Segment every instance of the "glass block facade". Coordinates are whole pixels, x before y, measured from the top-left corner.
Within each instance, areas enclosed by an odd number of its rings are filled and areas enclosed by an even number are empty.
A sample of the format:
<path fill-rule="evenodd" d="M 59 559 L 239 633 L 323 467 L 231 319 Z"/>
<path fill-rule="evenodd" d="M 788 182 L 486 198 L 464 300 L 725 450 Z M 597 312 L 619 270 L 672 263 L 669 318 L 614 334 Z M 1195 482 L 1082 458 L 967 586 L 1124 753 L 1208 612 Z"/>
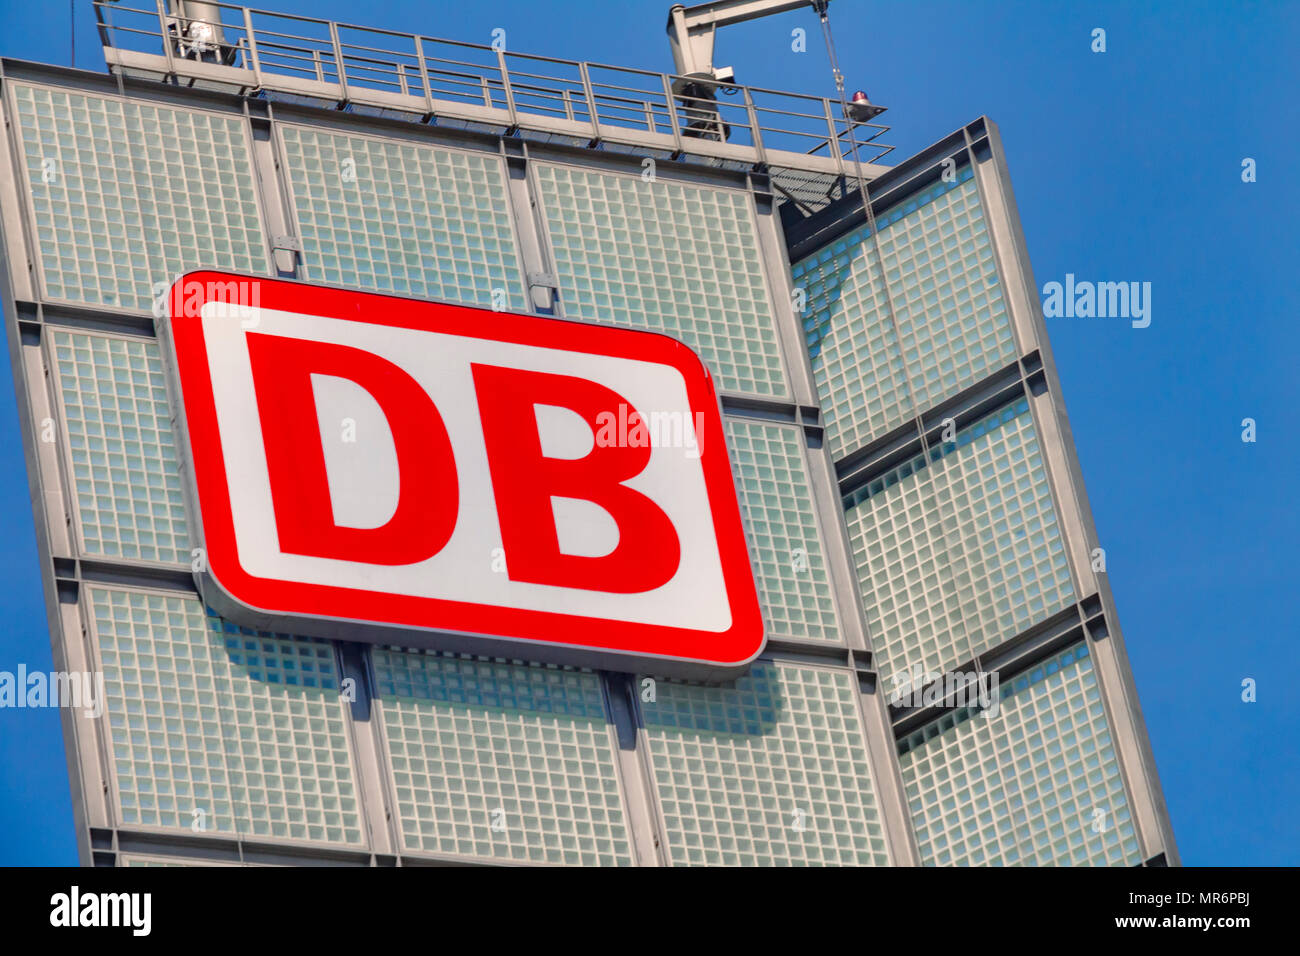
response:
<path fill-rule="evenodd" d="M 919 666 L 924 673 L 945 673 L 1071 604 L 1075 593 L 1039 445 L 1026 400 L 1021 399 L 958 431 L 953 442 L 937 446 L 905 462 L 851 494 L 845 502 L 853 554 L 880 673 L 889 682 Z"/>
<path fill-rule="evenodd" d="M 373 660 L 404 850 L 553 864 L 611 865 L 632 862 L 610 728 L 607 722 L 600 679 L 590 672 L 376 647 Z"/>
<path fill-rule="evenodd" d="M 505 169 L 496 155 L 438 148 L 365 136 L 355 136 L 292 125 L 281 125 L 287 172 L 301 235 L 305 277 L 324 283 L 520 311 L 525 310 L 522 273 L 512 219 L 507 205 Z"/>
<path fill-rule="evenodd" d="M 118 862 L 129 867 L 181 867 L 199 865 L 209 865 L 205 863 L 185 862 L 175 860 L 152 857 L 131 856 L 123 855 Z"/>
<path fill-rule="evenodd" d="M 164 836 L 115 855 L 118 865 L 183 865 L 200 861 L 465 862 L 577 865 L 1131 864 L 1142 860 L 1148 788 L 1126 788 L 1117 755 L 1130 752 L 1132 726 L 1101 687 L 1085 642 L 1003 681 L 995 717 L 954 711 L 904 734 L 888 726 L 866 671 L 886 693 L 914 667 L 936 674 L 966 663 L 1079 601 L 1063 538 L 1075 500 L 1054 500 L 1057 428 L 1035 429 L 1050 404 L 1027 398 L 977 414 L 965 405 L 955 438 L 837 488 L 836 462 L 1011 364 L 1018 356 L 979 188 L 966 164 L 879 214 L 875 235 L 861 225 L 790 264 L 794 283 L 808 294 L 802 331 L 778 317 L 783 227 L 745 186 L 746 175 L 667 164 L 652 182 L 637 174 L 639 159 L 603 151 L 589 167 L 576 149 L 532 139 L 517 169 L 474 130 L 458 148 L 450 125 L 434 133 L 347 110 L 314 128 L 303 112 L 276 111 L 264 144 L 238 109 L 184 108 L 180 86 L 153 102 L 141 81 L 121 96 L 57 88 L 45 70 L 6 77 L 3 102 L 18 182 L 0 181 L 9 246 L 36 252 L 39 315 L 5 316 L 24 354 L 45 359 L 48 378 L 17 368 L 29 396 L 24 415 L 52 398 L 57 455 L 32 456 L 45 523 L 72 518 L 73 553 L 41 555 L 63 601 L 77 589 L 83 636 L 68 605 L 53 639 L 88 652 L 105 677 L 106 716 L 92 724 L 91 793 L 77 795 L 90 826 Z M 529 271 L 554 274 L 558 317 L 664 333 L 697 350 L 723 394 L 727 444 L 770 647 L 742 678 L 716 685 L 276 634 L 235 626 L 207 608 L 188 577 L 193 541 L 165 359 L 147 319 L 164 284 L 193 268 L 268 275 L 271 240 L 287 232 L 302 242 L 294 274 L 305 281 L 527 313 Z M 807 346 L 816 394 L 785 364 Z M 805 408 L 819 402 L 825 445 Z M 346 696 L 341 660 L 363 699 Z"/>
<path fill-rule="evenodd" d="M 180 273 L 201 268 L 259 274 L 268 273 L 268 255 L 249 152 L 249 135 L 242 119 L 196 109 L 181 109 L 14 83 L 12 88 L 20 144 L 30 192 L 43 287 L 48 298 L 146 311 Z"/>
<path fill-rule="evenodd" d="M 794 426 L 730 419 L 726 425 L 733 473 L 740 495 L 769 640 L 776 638 L 841 642 L 835 609 L 809 481 L 801 429 Z"/>
<path fill-rule="evenodd" d="M 983 713 L 961 708 L 915 731 L 899 743 L 900 763 L 923 862 L 928 865 L 1136 865 L 1142 859 L 1115 750 L 1087 645 L 1079 642 L 1000 686 L 999 708 Z"/>
<path fill-rule="evenodd" d="M 659 808 L 664 821 L 666 851 L 673 865 L 794 865 L 827 864 L 886 865 L 888 860 L 866 753 L 866 740 L 852 673 L 829 668 L 758 662 L 747 676 L 724 688 L 655 681 L 655 700 L 640 702 Z"/>
<path fill-rule="evenodd" d="M 869 226 L 865 224 L 792 265 L 793 282 L 807 293 L 804 327 L 830 447 L 837 458 L 850 453 L 1016 359 L 1016 349 L 976 184 L 969 166 L 960 167 L 954 183 L 938 183 L 881 213 L 876 219 L 879 253 Z"/>
<path fill-rule="evenodd" d="M 788 393 L 763 271 L 751 198 L 740 190 L 697 187 L 660 178 L 649 182 L 636 177 L 556 165 L 536 164 L 536 175 L 565 316 L 668 333 L 698 351 L 723 390 L 773 396 Z"/>
<path fill-rule="evenodd" d="M 331 643 L 256 632 L 227 623 L 206 610 L 196 597 L 92 586 L 85 593 L 106 691 L 108 732 L 118 811 L 124 825 L 177 829 L 189 833 L 225 833 L 253 839 L 356 845 L 363 841 L 354 772 Z"/>
<path fill-rule="evenodd" d="M 49 337 L 53 358 L 53 373 L 60 395 L 83 553 L 94 556 L 171 563 L 190 563 L 190 546 L 185 504 L 165 382 L 156 340 L 117 337 L 51 327 Z"/>

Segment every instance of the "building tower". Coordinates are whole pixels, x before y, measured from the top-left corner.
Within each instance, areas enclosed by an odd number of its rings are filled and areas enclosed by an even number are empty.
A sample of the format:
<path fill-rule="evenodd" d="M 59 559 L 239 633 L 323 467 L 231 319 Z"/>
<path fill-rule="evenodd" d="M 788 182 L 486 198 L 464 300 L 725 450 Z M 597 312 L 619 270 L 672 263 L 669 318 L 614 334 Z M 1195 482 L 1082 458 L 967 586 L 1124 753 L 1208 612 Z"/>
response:
<path fill-rule="evenodd" d="M 63 711 L 81 861 L 95 866 L 164 863 L 423 865 L 450 862 L 596 864 L 1166 864 L 1178 859 L 1104 571 L 996 127 L 982 117 L 903 162 L 888 166 L 873 111 L 846 120 L 841 100 L 739 87 L 714 74 L 660 75 L 214 4 L 130 3 L 95 3 L 108 74 L 5 59 L 0 91 L 8 138 L 0 149 L 1 293 L 14 370 L 57 670 L 103 672 L 109 701 L 103 718 Z M 216 616 L 197 595 L 183 449 L 154 316 L 172 278 L 191 269 L 214 269 L 668 333 L 700 353 L 718 386 L 768 642 L 747 675 L 724 685 L 252 630 Z M 954 672 L 998 677 L 992 707 L 946 695 Z M 945 694 L 926 696 L 927 675 L 939 675 Z"/>

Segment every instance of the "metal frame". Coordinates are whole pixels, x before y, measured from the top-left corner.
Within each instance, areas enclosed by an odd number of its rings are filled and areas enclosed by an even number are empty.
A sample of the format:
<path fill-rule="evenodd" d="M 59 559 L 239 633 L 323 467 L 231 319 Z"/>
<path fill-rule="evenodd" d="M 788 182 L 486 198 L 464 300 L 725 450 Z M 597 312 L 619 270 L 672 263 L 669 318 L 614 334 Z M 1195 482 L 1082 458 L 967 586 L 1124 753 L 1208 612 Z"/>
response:
<path fill-rule="evenodd" d="M 76 300 L 62 299 L 48 295 L 44 265 L 40 256 L 35 252 L 36 234 L 33 228 L 28 237 L 33 280 L 36 284 L 35 292 L 43 303 L 66 305 L 74 310 L 83 304 Z M 124 105 L 131 102 L 151 102 L 144 98 L 118 94 L 117 90 L 105 91 L 80 89 L 66 84 L 49 82 L 49 78 L 40 77 L 21 81 L 25 85 L 48 90 L 84 93 L 109 99 Z M 261 185 L 255 182 L 254 198 L 264 239 L 264 264 L 269 278 L 274 275 L 273 237 L 267 227 L 269 222 L 268 209 Z M 212 108 L 206 105 L 186 106 L 186 112 L 203 112 L 227 118 L 240 118 L 243 122 L 243 134 L 251 166 L 253 165 L 255 144 L 246 109 L 226 111 Z M 17 161 L 14 166 L 29 223 L 35 223 L 34 191 L 26 165 Z M 11 84 L 5 83 L 5 89 L 0 90 L 0 102 L 7 116 L 16 116 Z M 17 138 L 16 127 L 10 134 Z"/>
<path fill-rule="evenodd" d="M 301 242 L 302 232 L 293 184 L 289 175 L 287 149 L 284 139 L 284 126 L 292 126 L 304 129 L 322 129 L 321 125 L 289 119 L 277 119 L 275 108 L 269 104 L 267 121 L 270 127 L 270 140 L 273 145 L 276 169 L 275 183 L 279 193 L 279 197 L 286 210 L 286 219 L 292 230 L 292 235 Z M 465 144 L 445 145 L 422 139 L 409 141 L 414 148 L 430 148 L 486 156 L 500 168 L 503 192 L 509 192 L 509 175 L 506 159 L 501 150 L 479 149 L 466 149 Z M 518 285 L 513 289 L 526 304 L 529 299 L 528 271 L 523 254 L 523 240 L 516 217 L 511 215 L 511 227 L 517 253 L 516 265 L 519 270 Z M 326 127 L 325 131 L 353 137 L 381 142 L 393 142 L 393 137 L 374 132 L 342 128 Z M 306 280 L 307 263 L 304 250 L 300 250 L 294 279 Z"/>
<path fill-rule="evenodd" d="M 1107 576 L 1092 571 L 1090 555 L 1099 540 L 1088 499 L 1023 232 L 1016 208 L 1004 151 L 996 124 L 986 120 L 987 146 L 971 139 L 969 147 L 978 164 L 976 176 L 1013 325 L 1024 339 L 1022 364 L 1035 359 L 1042 365 L 1026 375 L 1026 384 L 1065 539 L 1081 597 L 1079 604 L 1110 725 L 1113 730 L 1144 856 L 1149 860 L 1162 854 L 1169 863 L 1177 865 L 1180 859 L 1119 624 L 1117 610 Z"/>
<path fill-rule="evenodd" d="M 1144 860 L 1162 856 L 1170 865 L 1178 865 L 1178 853 L 1107 580 L 1091 570 L 1090 551 L 1098 542 L 1023 235 L 1011 190 L 1009 172 L 996 125 L 983 116 L 902 163 L 870 185 L 871 207 L 883 210 L 937 179 L 944 160 L 957 159 L 959 165 L 971 164 L 1016 347 L 1017 360 L 935 405 L 916 409 L 915 417 L 835 461 L 840 493 L 847 494 L 937 441 L 946 418 L 961 426 L 1020 397 L 1028 400 L 1077 598 L 1073 605 L 1017 634 L 1007 635 L 996 647 L 952 668 L 957 671 L 997 669 L 1007 679 L 1073 641 L 1087 639 L 1108 722 L 1116 742 L 1119 765 Z M 867 221 L 860 198 L 854 193 L 815 216 L 786 222 L 792 228 L 791 261 L 797 260 Z M 922 709 L 889 708 L 896 738 L 950 708 L 942 703 Z"/>
<path fill-rule="evenodd" d="M 163 0 L 156 0 L 153 8 L 103 0 L 93 2 L 108 68 L 120 74 L 270 97 L 307 97 L 332 104 L 340 110 L 363 108 L 404 113 L 413 121 L 487 125 L 509 133 L 532 132 L 593 145 L 605 142 L 751 164 L 768 164 L 835 176 L 849 175 L 861 159 L 869 176 L 884 171 L 875 163 L 893 148 L 878 142 L 889 127 L 835 116 L 831 99 L 550 57 L 219 3 L 208 5 L 224 12 L 222 27 L 235 64 L 223 65 L 184 58 L 171 48 Z M 684 83 L 707 84 L 740 100 L 714 96 L 707 104 L 730 129 L 730 136 L 691 136 L 687 131 L 705 108 L 674 91 Z"/>

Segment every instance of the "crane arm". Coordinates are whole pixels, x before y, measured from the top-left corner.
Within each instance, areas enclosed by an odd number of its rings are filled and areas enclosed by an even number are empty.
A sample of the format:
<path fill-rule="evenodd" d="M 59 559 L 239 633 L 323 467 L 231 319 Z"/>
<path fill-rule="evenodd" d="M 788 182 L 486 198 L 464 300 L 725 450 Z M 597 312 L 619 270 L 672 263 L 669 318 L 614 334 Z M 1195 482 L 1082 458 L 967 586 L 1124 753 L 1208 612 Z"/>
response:
<path fill-rule="evenodd" d="M 706 75 L 712 79 L 728 82 L 733 78 L 730 68 L 715 69 L 713 62 L 714 39 L 717 27 L 743 22 L 808 6 L 821 10 L 829 0 L 715 0 L 688 7 L 678 4 L 670 9 L 667 31 L 669 35 L 677 74 L 684 76 Z"/>

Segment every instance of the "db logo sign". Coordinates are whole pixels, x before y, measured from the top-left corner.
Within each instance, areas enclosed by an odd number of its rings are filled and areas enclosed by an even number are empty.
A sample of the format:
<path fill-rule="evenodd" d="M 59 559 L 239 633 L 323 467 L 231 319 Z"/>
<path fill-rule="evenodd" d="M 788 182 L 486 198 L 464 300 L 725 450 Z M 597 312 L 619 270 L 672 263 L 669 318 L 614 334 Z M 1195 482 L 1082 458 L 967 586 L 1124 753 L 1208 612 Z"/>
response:
<path fill-rule="evenodd" d="M 177 384 L 200 541 L 194 570 L 206 601 L 239 623 L 325 637 L 377 641 L 616 668 L 649 667 L 659 673 L 725 676 L 750 662 L 764 646 L 762 623 L 718 406 L 709 374 L 691 349 L 663 335 L 203 271 L 187 275 L 173 287 L 164 331 Z"/>

